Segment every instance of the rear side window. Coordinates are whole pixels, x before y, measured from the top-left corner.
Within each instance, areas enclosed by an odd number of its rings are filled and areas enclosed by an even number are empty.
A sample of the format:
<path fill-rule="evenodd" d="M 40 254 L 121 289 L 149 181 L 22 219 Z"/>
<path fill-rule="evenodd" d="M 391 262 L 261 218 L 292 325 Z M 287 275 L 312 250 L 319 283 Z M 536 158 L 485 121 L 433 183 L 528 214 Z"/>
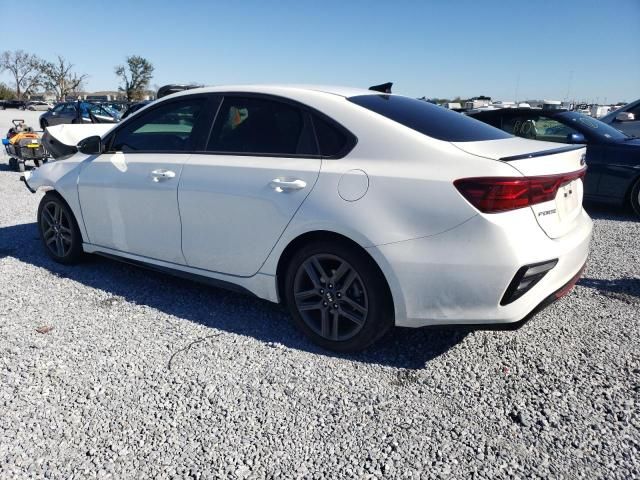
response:
<path fill-rule="evenodd" d="M 337 156 L 346 149 L 351 140 L 347 135 L 347 134 L 334 125 L 317 115 L 313 115 L 313 122 L 321 156 L 332 157 Z"/>
<path fill-rule="evenodd" d="M 449 142 L 462 142 L 492 140 L 510 138 L 510 135 L 496 128 L 464 115 L 424 101 L 396 95 L 362 95 L 348 98 L 351 102 L 384 116 L 394 121 L 430 137 Z"/>
<path fill-rule="evenodd" d="M 309 128 L 305 119 L 305 114 L 298 108 L 287 103 L 261 98 L 233 96 L 229 96 L 224 98 L 216 119 L 207 147 L 208 151 L 245 154 L 276 155 L 316 154 Z"/>

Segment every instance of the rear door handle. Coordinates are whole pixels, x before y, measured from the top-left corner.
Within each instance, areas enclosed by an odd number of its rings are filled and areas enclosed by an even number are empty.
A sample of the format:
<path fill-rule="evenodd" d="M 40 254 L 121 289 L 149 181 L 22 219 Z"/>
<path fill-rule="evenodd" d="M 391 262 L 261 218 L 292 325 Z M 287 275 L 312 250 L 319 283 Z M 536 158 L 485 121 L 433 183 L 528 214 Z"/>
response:
<path fill-rule="evenodd" d="M 270 185 L 271 187 L 278 192 L 282 192 L 293 191 L 302 189 L 306 187 L 306 182 L 300 179 L 292 179 L 294 180 L 279 178 L 271 180 Z"/>
<path fill-rule="evenodd" d="M 163 169 L 152 170 L 151 174 L 153 181 L 156 182 L 165 181 L 174 178 L 176 175 L 174 171 Z"/>

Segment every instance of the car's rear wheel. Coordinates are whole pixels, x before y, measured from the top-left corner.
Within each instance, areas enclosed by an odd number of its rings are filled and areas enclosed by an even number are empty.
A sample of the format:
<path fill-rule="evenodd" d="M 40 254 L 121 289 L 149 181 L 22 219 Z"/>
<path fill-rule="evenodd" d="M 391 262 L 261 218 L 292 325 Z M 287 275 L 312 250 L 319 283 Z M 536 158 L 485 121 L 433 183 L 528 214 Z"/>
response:
<path fill-rule="evenodd" d="M 640 217 L 640 179 L 638 179 L 635 184 L 631 191 L 630 200 L 631 205 L 633 210 L 638 217 Z"/>
<path fill-rule="evenodd" d="M 386 333 L 393 324 L 393 307 L 388 287 L 382 273 L 372 259 L 355 247 L 345 243 L 322 241 L 304 246 L 293 255 L 286 271 L 284 283 L 286 302 L 296 325 L 316 343 L 325 348 L 341 352 L 359 351 L 369 346 Z"/>
<path fill-rule="evenodd" d="M 81 235 L 77 223 L 71 210 L 61 197 L 54 193 L 47 193 L 41 200 L 38 210 L 38 222 L 41 239 L 47 253 L 54 261 L 64 264 L 74 264 L 80 261 L 83 253 Z"/>

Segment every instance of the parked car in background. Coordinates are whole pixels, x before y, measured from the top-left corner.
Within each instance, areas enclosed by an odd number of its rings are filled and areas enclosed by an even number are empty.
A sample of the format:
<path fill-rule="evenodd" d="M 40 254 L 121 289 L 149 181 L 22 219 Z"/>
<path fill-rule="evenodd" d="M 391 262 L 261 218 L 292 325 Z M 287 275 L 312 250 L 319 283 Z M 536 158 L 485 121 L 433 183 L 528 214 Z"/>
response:
<path fill-rule="evenodd" d="M 62 124 L 83 123 L 117 123 L 120 119 L 120 113 L 106 106 L 84 101 L 76 101 L 74 102 L 66 102 L 57 104 L 54 108 L 40 116 L 40 126 L 43 130 L 49 126 Z"/>
<path fill-rule="evenodd" d="M 129 106 L 124 112 L 121 119 L 124 119 L 141 109 L 152 102 L 153 101 L 150 100 L 146 101 L 142 101 L 130 104 Z"/>
<path fill-rule="evenodd" d="M 517 136 L 534 140 L 572 144 L 587 144 L 586 162 L 588 167 L 585 183 L 585 195 L 588 200 L 608 203 L 620 206 L 630 205 L 640 217 L 640 139 L 633 138 L 594 118 L 576 112 L 564 111 L 546 111 L 530 109 L 504 109 L 469 114 L 470 116 Z"/>
<path fill-rule="evenodd" d="M 18 109 L 24 107 L 24 106 L 26 102 L 22 100 L 10 99 L 12 100 L 5 100 L 4 103 L 4 107 L 5 109 L 9 108 L 13 108 Z"/>
<path fill-rule="evenodd" d="M 640 99 L 639 99 L 624 106 L 606 115 L 600 119 L 602 122 L 606 123 L 628 135 L 636 137 L 640 137 Z"/>
<path fill-rule="evenodd" d="M 194 89 L 164 97 L 99 136 L 83 137 L 105 125 L 64 125 L 47 131 L 63 130 L 76 154 L 25 174 L 24 181 L 31 192 L 43 187 L 47 190 L 39 206 L 38 221 L 45 251 L 57 262 L 77 263 L 83 251 L 111 256 L 202 281 L 243 289 L 270 301 L 286 303 L 297 326 L 322 347 L 348 352 L 368 347 L 394 325 L 413 327 L 438 324 L 511 323 L 525 319 L 531 312 L 567 293 L 580 276 L 588 255 L 592 223 L 582 207 L 583 147 L 526 141 L 466 116 L 417 99 L 347 87 L 233 86 Z"/>
<path fill-rule="evenodd" d="M 54 106 L 50 103 L 43 101 L 30 101 L 25 104 L 24 108 L 25 110 L 36 111 L 46 111 L 53 107 Z"/>

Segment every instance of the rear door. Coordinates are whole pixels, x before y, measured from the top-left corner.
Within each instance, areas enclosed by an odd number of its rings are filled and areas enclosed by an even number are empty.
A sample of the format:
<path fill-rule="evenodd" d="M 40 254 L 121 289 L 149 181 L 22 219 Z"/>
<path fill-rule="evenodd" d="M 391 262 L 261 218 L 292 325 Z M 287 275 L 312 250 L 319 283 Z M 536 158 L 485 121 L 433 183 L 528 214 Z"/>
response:
<path fill-rule="evenodd" d="M 125 123 L 106 139 L 108 151 L 91 160 L 80 172 L 78 188 L 83 217 L 90 243 L 127 253 L 179 264 L 185 264 L 181 249 L 181 229 L 177 198 L 178 185 L 184 164 L 193 150 L 202 149 L 209 131 L 214 110 L 208 107 L 208 97 L 192 95 L 158 103 L 155 107 Z"/>
<path fill-rule="evenodd" d="M 516 138 L 480 142 L 459 142 L 454 144 L 459 148 L 472 154 L 507 162 L 524 176 L 531 177 L 555 176 L 561 174 L 569 174 L 582 172 L 585 168 L 585 148 L 581 146 L 561 146 L 557 144 Z M 538 223 L 550 238 L 559 238 L 573 229 L 582 210 L 582 204 L 584 193 L 583 177 L 569 180 L 562 182 L 553 201 L 544 202 L 536 204 L 531 207 Z M 549 183 L 551 189 L 551 179 Z"/>
<path fill-rule="evenodd" d="M 193 154 L 183 169 L 178 194 L 182 227 L 182 247 L 188 266 L 240 276 L 251 276 L 259 270 L 289 222 L 315 184 L 320 170 L 321 163 L 309 115 L 299 106 L 280 99 L 261 96 L 227 95 L 223 98 L 205 151 Z"/>

